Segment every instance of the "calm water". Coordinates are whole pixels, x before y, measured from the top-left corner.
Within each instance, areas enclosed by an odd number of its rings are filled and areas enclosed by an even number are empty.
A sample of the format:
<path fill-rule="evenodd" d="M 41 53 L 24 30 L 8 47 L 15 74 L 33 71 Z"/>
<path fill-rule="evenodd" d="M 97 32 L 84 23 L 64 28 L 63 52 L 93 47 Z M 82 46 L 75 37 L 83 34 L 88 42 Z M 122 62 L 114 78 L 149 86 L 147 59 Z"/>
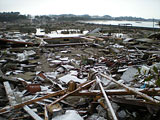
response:
<path fill-rule="evenodd" d="M 101 20 L 98 20 L 94 21 L 80 21 L 83 22 L 88 23 L 99 24 L 112 25 L 127 24 L 132 24 L 132 26 L 141 27 L 146 27 L 153 28 L 153 22 L 143 21 L 111 21 Z M 160 28 L 157 24 L 158 23 L 154 22 L 154 28 Z"/>
<path fill-rule="evenodd" d="M 89 32 L 90 31 L 83 31 L 81 34 L 79 29 L 73 29 L 63 30 L 51 31 L 51 33 L 46 34 L 45 31 L 45 29 L 37 28 L 36 31 L 36 35 L 43 36 L 47 36 L 51 38 L 55 37 L 53 38 L 58 37 L 56 38 L 62 37 L 77 37 L 82 36 Z M 62 34 L 63 31 L 69 31 L 70 33 L 68 34 Z M 73 30 L 74 32 L 75 33 L 71 33 Z"/>

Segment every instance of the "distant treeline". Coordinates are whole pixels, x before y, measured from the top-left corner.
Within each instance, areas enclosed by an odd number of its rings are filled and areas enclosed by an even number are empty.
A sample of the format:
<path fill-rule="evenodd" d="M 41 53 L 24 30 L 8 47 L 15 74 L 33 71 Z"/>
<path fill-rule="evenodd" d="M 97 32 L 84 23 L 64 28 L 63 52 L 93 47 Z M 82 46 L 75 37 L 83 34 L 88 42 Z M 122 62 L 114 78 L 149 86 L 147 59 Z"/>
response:
<path fill-rule="evenodd" d="M 102 17 L 96 16 L 83 15 L 79 15 L 67 14 L 62 14 L 60 15 L 47 15 L 35 16 L 35 19 L 40 20 L 44 19 L 49 20 L 64 21 L 71 21 L 86 20 L 102 20 L 106 19 L 110 20 L 111 18 L 111 16 L 107 15 Z"/>
<path fill-rule="evenodd" d="M 71 21 L 86 20 L 111 20 L 112 18 L 112 17 L 108 15 L 100 16 L 91 16 L 86 14 L 84 15 L 79 15 L 67 14 L 63 14 L 61 15 L 50 15 L 50 17 L 56 20 L 61 21 L 66 20 L 67 21 Z"/>
<path fill-rule="evenodd" d="M 27 16 L 19 14 L 21 13 L 19 12 L 0 12 L 0 22 L 11 22 L 22 19 L 27 19 Z"/>
<path fill-rule="evenodd" d="M 60 14 L 62 15 L 47 15 L 49 16 L 44 15 L 40 16 L 36 16 L 35 18 L 42 18 L 53 19 L 59 21 L 71 21 L 86 20 L 119 20 L 123 21 L 121 20 L 134 21 L 153 21 L 153 19 L 147 19 L 139 17 L 125 16 L 117 17 L 113 17 L 109 15 L 99 16 L 91 16 L 87 14 L 83 15 L 66 14 Z M 154 21 L 160 21 L 159 19 L 154 19 Z"/>
<path fill-rule="evenodd" d="M 66 14 L 63 14 L 59 15 L 43 15 L 32 17 L 32 19 L 35 18 L 35 20 L 42 21 L 46 21 L 46 20 L 48 21 L 52 20 L 61 21 L 70 21 L 87 20 L 119 20 L 136 21 L 152 21 L 154 20 L 152 19 L 146 19 L 138 17 L 127 16 L 117 17 L 113 17 L 109 15 L 99 16 L 91 16 L 87 14 L 83 15 Z M 0 12 L 0 22 L 2 22 L 7 21 L 5 22 L 10 22 L 18 20 L 26 19 L 31 18 L 31 15 L 21 15 L 20 12 Z M 156 19 L 154 19 L 155 23 L 156 22 L 160 21 L 160 20 Z"/>

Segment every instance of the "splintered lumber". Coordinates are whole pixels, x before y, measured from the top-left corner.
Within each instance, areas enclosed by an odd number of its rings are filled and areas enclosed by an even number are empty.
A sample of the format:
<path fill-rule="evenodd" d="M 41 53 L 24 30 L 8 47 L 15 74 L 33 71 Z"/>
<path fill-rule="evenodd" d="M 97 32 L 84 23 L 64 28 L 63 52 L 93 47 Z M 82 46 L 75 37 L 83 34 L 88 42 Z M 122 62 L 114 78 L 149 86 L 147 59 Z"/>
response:
<path fill-rule="evenodd" d="M 141 92 L 140 92 L 133 88 L 127 86 L 123 84 L 118 82 L 114 79 L 109 76 L 105 75 L 101 73 L 98 74 L 101 75 L 103 77 L 104 77 L 109 80 L 115 83 L 124 88 L 128 91 L 132 92 L 138 95 L 139 95 L 145 99 L 148 100 L 153 103 L 158 104 L 160 103 L 160 101 L 156 100 L 149 96 Z"/>
<path fill-rule="evenodd" d="M 44 120 L 42 118 L 38 116 L 35 112 L 26 105 L 22 108 L 30 115 L 32 115 L 30 116 L 36 120 Z"/>
<path fill-rule="evenodd" d="M 0 80 L 5 81 L 9 81 L 15 83 L 20 82 L 17 80 L 4 75 L 2 71 L 0 69 L 0 78 L 3 78 Z"/>
<path fill-rule="evenodd" d="M 24 102 L 16 105 L 7 107 L 0 109 L 0 114 L 3 114 L 4 112 L 8 112 L 13 109 L 17 109 L 22 107 L 26 105 L 30 105 L 31 104 L 42 100 L 45 99 L 56 96 L 64 95 L 66 93 L 67 89 L 63 90 L 61 90 L 54 93 L 49 94 L 35 99 Z M 87 87 L 94 82 L 96 81 L 90 81 L 92 82 L 87 82 L 87 83 L 81 86 L 74 91 L 69 94 L 66 95 L 70 95 L 79 91 L 82 90 L 82 89 Z M 60 100 L 59 100 L 57 101 L 62 101 Z"/>
<path fill-rule="evenodd" d="M 29 105 L 35 102 L 41 101 L 41 100 L 56 96 L 60 95 L 64 95 L 66 90 L 60 90 L 62 91 L 57 91 L 57 92 L 46 95 L 32 100 L 21 103 L 16 105 L 3 108 L 0 110 L 0 114 L 4 112 L 7 112 L 13 109 L 17 109 L 22 107 L 26 105 Z"/>
<path fill-rule="evenodd" d="M 45 104 L 44 113 L 45 119 L 43 120 L 48 120 L 49 119 L 48 115 L 47 106 Z"/>
<path fill-rule="evenodd" d="M 125 98 L 121 97 L 123 98 L 117 97 L 112 97 L 111 100 L 116 103 L 127 105 L 127 106 L 130 105 L 138 107 L 146 107 L 147 108 L 149 106 L 154 107 L 154 108 L 159 110 L 160 109 L 160 105 L 151 104 L 148 102 L 146 102 L 141 99 L 129 99 Z"/>
<path fill-rule="evenodd" d="M 8 81 L 4 82 L 3 82 L 5 89 L 5 90 L 7 94 L 8 99 L 11 106 L 13 106 L 17 103 L 13 92 Z"/>
<path fill-rule="evenodd" d="M 48 108 L 51 106 L 64 99 L 68 96 L 73 94 L 89 86 L 95 82 L 97 80 L 92 80 L 94 81 L 91 81 L 83 85 L 78 87 L 76 90 L 69 92 L 68 92 L 64 95 L 58 99 L 56 100 L 52 103 L 48 105 Z"/>
<path fill-rule="evenodd" d="M 69 103 L 64 100 L 61 100 L 61 103 L 65 104 L 72 107 L 76 107 L 76 106 Z M 52 97 L 53 100 L 55 100 L 57 99 Z"/>
<path fill-rule="evenodd" d="M 0 37 L 0 41 L 2 41 L 8 43 L 12 43 L 16 45 L 21 45 L 19 44 L 24 45 L 34 45 L 34 43 L 30 42 L 18 41 L 12 40 L 1 38 Z"/>
<path fill-rule="evenodd" d="M 61 90 L 63 90 L 65 89 L 61 86 L 63 85 L 58 84 L 51 79 L 49 78 L 45 78 L 53 84 L 53 85 L 57 85 Z"/>
<path fill-rule="evenodd" d="M 135 93 L 128 91 L 125 89 L 112 89 L 114 90 L 110 89 L 112 90 L 105 90 L 106 94 L 109 95 L 134 95 Z M 75 96 L 93 96 L 102 95 L 102 92 L 99 90 L 89 90 L 91 91 L 85 90 L 83 90 L 77 93 L 72 94 Z M 144 93 L 148 95 L 153 96 L 160 95 L 160 88 L 154 88 L 144 89 L 140 89 L 136 88 L 137 91 Z"/>
<path fill-rule="evenodd" d="M 25 120 L 30 119 L 30 115 L 26 114 L 28 115 L 25 115 L 13 118 L 10 120 Z M 43 113 L 38 113 L 39 116 L 43 116 L 45 114 Z M 21 113 L 22 113 L 22 112 L 21 111 Z"/>
<path fill-rule="evenodd" d="M 6 81 L 5 83 L 4 81 L 4 85 L 9 101 L 10 105 L 13 106 L 16 104 L 17 104 L 16 98 L 15 98 L 13 90 L 12 90 L 8 81 Z M 36 120 L 44 120 L 42 118 L 38 116 L 35 112 L 26 105 L 22 107 L 24 108 L 23 109 L 31 116 L 33 117 L 31 118 L 34 118 Z"/>
<path fill-rule="evenodd" d="M 113 118 L 113 120 L 118 120 L 112 106 L 107 95 L 106 94 L 104 89 L 100 81 L 101 81 L 96 75 L 96 78 L 101 90 L 106 101 L 108 107 Z"/>
<path fill-rule="evenodd" d="M 66 46 L 70 46 L 83 45 L 92 45 L 94 43 L 88 42 L 84 43 L 86 42 L 82 43 L 73 43 L 59 44 L 47 44 L 43 46 L 46 47 L 57 47 Z"/>

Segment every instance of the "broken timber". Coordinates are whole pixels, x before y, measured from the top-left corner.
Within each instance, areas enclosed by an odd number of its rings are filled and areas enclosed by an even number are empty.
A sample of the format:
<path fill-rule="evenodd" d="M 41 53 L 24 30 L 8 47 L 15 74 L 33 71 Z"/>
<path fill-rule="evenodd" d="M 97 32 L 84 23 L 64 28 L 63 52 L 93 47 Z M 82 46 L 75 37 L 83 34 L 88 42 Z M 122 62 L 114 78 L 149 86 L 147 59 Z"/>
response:
<path fill-rule="evenodd" d="M 48 115 L 47 106 L 45 105 L 44 109 L 44 113 L 45 119 L 43 120 L 48 120 L 49 119 Z"/>
<path fill-rule="evenodd" d="M 56 100 L 52 103 L 47 106 L 49 107 L 53 105 L 62 100 L 68 96 L 73 94 L 89 86 L 95 82 L 97 80 L 93 80 L 93 81 L 87 83 L 81 86 L 80 86 L 76 89 L 72 91 L 67 93 L 58 99 Z"/>
<path fill-rule="evenodd" d="M 32 116 L 32 118 L 34 118 L 36 120 L 44 120 L 42 118 L 38 116 L 35 112 L 26 105 L 22 108 L 26 111 L 26 112 Z"/>
<path fill-rule="evenodd" d="M 47 44 L 43 46 L 46 47 L 55 47 L 66 46 L 70 46 L 83 45 L 92 45 L 94 43 L 88 42 L 86 43 L 74 43 L 60 44 Z"/>
<path fill-rule="evenodd" d="M 124 98 L 112 97 L 111 100 L 116 103 L 121 104 L 130 105 L 138 107 L 146 107 L 147 109 L 148 105 L 149 105 L 155 108 L 156 109 L 160 109 L 160 106 L 152 104 L 151 104 L 148 102 L 146 102 L 141 99 L 140 100 L 134 99 L 128 99 Z"/>
<path fill-rule="evenodd" d="M 67 93 L 67 92 L 66 88 L 65 90 L 57 91 L 58 92 L 48 94 L 42 97 L 37 98 L 29 101 L 23 102 L 23 103 L 8 107 L 6 107 L 0 110 L 0 113 L 6 112 L 11 110 L 14 109 L 20 108 L 26 105 L 28 105 L 34 103 L 38 101 L 42 101 L 41 100 L 49 98 L 54 96 L 63 95 Z M 91 96 L 102 95 L 102 91 L 101 93 L 100 90 L 90 90 L 92 91 L 84 90 L 80 89 L 84 87 L 82 84 L 79 89 L 78 87 L 78 90 L 76 89 L 77 92 L 75 92 L 75 91 L 71 94 L 68 95 L 83 96 Z M 134 92 L 125 90 L 126 89 L 121 89 L 119 90 L 105 90 L 106 94 L 109 95 L 129 95 L 134 94 Z M 156 88 L 152 89 L 146 89 L 148 90 L 142 89 L 135 89 L 136 91 L 146 93 L 144 94 L 154 95 L 158 95 L 160 92 L 160 88 Z M 6 87 L 7 83 L 7 81 L 5 84 Z M 9 90 L 7 87 L 5 88 Z M 10 101 L 12 101 L 11 99 Z M 60 101 L 59 99 L 58 101 Z M 80 91 L 81 90 L 83 91 Z"/>
<path fill-rule="evenodd" d="M 13 109 L 17 109 L 22 107 L 26 105 L 28 105 L 41 100 L 43 99 L 47 99 L 47 98 L 60 95 L 64 95 L 65 94 L 65 90 L 60 90 L 62 91 L 57 91 L 57 92 L 46 95 L 42 97 L 37 98 L 32 100 L 21 103 L 16 105 L 3 108 L 0 110 L 0 114 L 4 112 L 7 112 Z"/>
<path fill-rule="evenodd" d="M 4 114 L 2 113 L 7 112 L 13 109 L 17 109 L 22 107 L 26 105 L 30 105 L 31 104 L 42 100 L 45 99 L 56 96 L 62 95 L 66 94 L 65 95 L 64 97 L 68 97 L 66 96 L 71 95 L 85 88 L 86 87 L 87 87 L 96 81 L 94 80 L 95 81 L 88 82 L 85 84 L 79 87 L 75 90 L 67 94 L 66 93 L 67 90 L 65 89 L 66 90 L 61 90 L 54 93 L 49 94 L 42 97 L 37 98 L 32 100 L 21 103 L 16 105 L 3 108 L 0 110 L 0 114 Z M 53 103 L 61 101 L 63 98 L 62 99 L 58 99 L 55 101 Z"/>
<path fill-rule="evenodd" d="M 3 82 L 5 89 L 5 90 L 7 94 L 7 96 L 9 100 L 10 105 L 13 106 L 17 103 L 13 92 L 10 86 L 9 82 L 5 81 L 7 82 Z"/>
<path fill-rule="evenodd" d="M 134 95 L 134 93 L 126 90 L 127 89 L 115 89 L 111 90 L 105 90 L 106 94 L 109 95 Z M 102 92 L 99 90 L 89 90 L 91 91 L 85 90 L 83 90 L 77 93 L 72 94 L 75 96 L 93 96 L 102 95 Z M 160 88 L 154 88 L 144 89 L 140 89 L 136 88 L 137 91 L 144 93 L 151 96 L 160 95 Z"/>
<path fill-rule="evenodd" d="M 106 94 L 104 89 L 101 83 L 99 78 L 96 76 L 96 78 L 101 90 L 106 101 L 108 107 L 113 118 L 113 120 L 118 120 L 112 106 L 107 95 Z"/>
<path fill-rule="evenodd" d="M 34 45 L 34 43 L 30 42 L 17 41 L 13 40 L 6 39 L 0 38 L 0 42 L 10 43 L 17 44 L 30 45 Z"/>
<path fill-rule="evenodd" d="M 134 93 L 141 96 L 142 97 L 147 100 L 148 100 L 153 103 L 158 104 L 160 103 L 160 101 L 156 100 L 149 96 L 136 90 L 136 89 L 129 87 L 123 84 L 118 82 L 114 79 L 108 76 L 101 73 L 98 74 L 101 75 L 103 77 L 104 77 L 109 80 L 121 86 L 126 89 L 126 90 Z"/>
<path fill-rule="evenodd" d="M 4 82 L 4 86 L 9 100 L 10 105 L 13 106 L 17 103 L 16 99 L 14 95 L 14 93 L 11 88 L 9 82 Z M 26 105 L 24 106 L 23 107 L 23 108 L 26 112 L 32 116 L 32 118 L 34 118 L 36 120 L 44 120 L 42 118 L 38 116 L 35 112 Z"/>

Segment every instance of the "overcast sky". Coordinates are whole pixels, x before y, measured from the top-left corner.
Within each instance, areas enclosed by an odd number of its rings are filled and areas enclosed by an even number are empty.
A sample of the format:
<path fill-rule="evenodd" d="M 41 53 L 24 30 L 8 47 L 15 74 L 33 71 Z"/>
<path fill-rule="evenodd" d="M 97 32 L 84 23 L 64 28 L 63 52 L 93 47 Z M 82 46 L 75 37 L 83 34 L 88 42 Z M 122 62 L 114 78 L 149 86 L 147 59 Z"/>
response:
<path fill-rule="evenodd" d="M 80 15 L 84 14 L 95 15 L 101 15 L 99 16 L 106 15 L 110 15 L 114 17 L 121 16 L 132 16 L 137 17 L 152 18 L 156 18 L 160 19 L 160 0 L 0 0 L 0 12 L 6 12 L 15 11 L 19 12 L 23 14 L 42 15 L 47 14 L 75 14 Z"/>

